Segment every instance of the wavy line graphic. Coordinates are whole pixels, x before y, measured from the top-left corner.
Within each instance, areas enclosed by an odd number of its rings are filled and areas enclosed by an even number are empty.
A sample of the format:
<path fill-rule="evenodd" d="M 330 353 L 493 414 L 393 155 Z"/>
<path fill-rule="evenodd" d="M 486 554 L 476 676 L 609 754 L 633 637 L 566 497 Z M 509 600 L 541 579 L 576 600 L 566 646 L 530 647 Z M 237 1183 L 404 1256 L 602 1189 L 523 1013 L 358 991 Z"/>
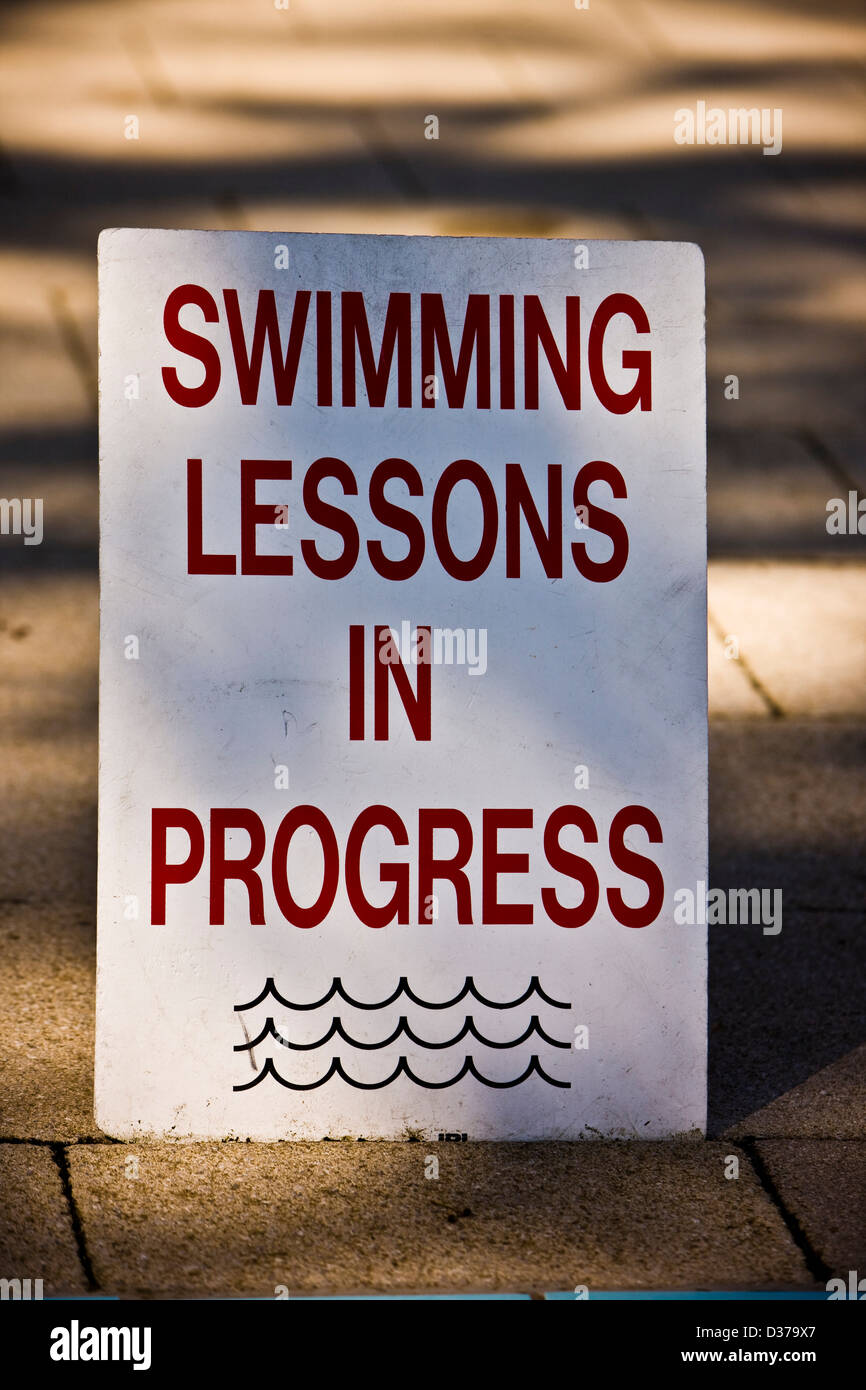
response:
<path fill-rule="evenodd" d="M 428 1001 L 421 998 L 413 992 L 406 977 L 400 977 L 397 987 L 389 997 L 375 1004 L 356 1000 L 345 990 L 340 977 L 335 977 L 329 989 L 321 999 L 310 1003 L 293 1002 L 286 999 L 277 990 L 273 977 L 268 977 L 262 990 L 256 998 L 246 1004 L 233 1006 L 236 1012 L 245 1012 L 258 1006 L 270 996 L 285 1009 L 301 1011 L 311 1011 L 326 1005 L 337 995 L 351 1006 L 363 1010 L 375 1010 L 387 1007 L 395 1002 L 402 995 L 417 1006 L 433 1010 L 440 1010 L 450 1008 L 460 1003 L 469 995 L 485 1007 L 502 1010 L 518 1007 L 524 1003 L 535 993 L 545 1003 L 555 1008 L 570 1009 L 571 1005 L 554 999 L 543 991 L 537 976 L 533 976 L 525 992 L 518 998 L 512 1001 L 501 1002 L 489 1000 L 477 989 L 473 977 L 467 977 L 463 987 L 452 999 L 442 1002 Z"/>
<path fill-rule="evenodd" d="M 403 1035 L 416 1046 L 430 1050 L 446 1049 L 456 1045 L 469 1035 L 483 1046 L 494 1049 L 509 1049 L 524 1043 L 535 1033 L 546 1044 L 563 1049 L 570 1049 L 571 1042 L 554 1039 L 545 1032 L 538 1017 L 533 1015 L 528 1026 L 520 1037 L 502 1042 L 486 1038 L 478 1029 L 472 1017 L 467 1017 L 460 1031 L 452 1038 L 443 1042 L 432 1042 L 419 1038 L 411 1028 L 405 1015 L 400 1017 L 397 1027 L 390 1036 L 378 1042 L 360 1042 L 347 1033 L 340 1018 L 334 1018 L 328 1031 L 317 1041 L 309 1043 L 299 1043 L 288 1040 L 278 1030 L 272 1017 L 267 1018 L 264 1026 L 256 1038 L 248 1042 L 234 1046 L 235 1053 L 251 1051 L 270 1037 L 289 1050 L 310 1051 L 326 1045 L 333 1037 L 338 1036 L 349 1046 L 363 1050 L 379 1050 L 392 1044 Z"/>
<path fill-rule="evenodd" d="M 446 1089 L 456 1084 L 469 1074 L 485 1086 L 498 1089 L 509 1089 L 524 1083 L 531 1075 L 536 1074 L 546 1083 L 557 1088 L 570 1089 L 571 1083 L 557 1080 L 544 1072 L 537 1055 L 533 1054 L 527 1067 L 521 1075 L 510 1081 L 500 1082 L 486 1078 L 477 1069 L 472 1056 L 466 1057 L 460 1070 L 452 1079 L 442 1082 L 429 1082 L 415 1076 L 412 1072 L 405 1057 L 401 1056 L 392 1074 L 380 1081 L 367 1083 L 355 1080 L 346 1073 L 339 1058 L 333 1058 L 327 1072 L 319 1080 L 308 1083 L 293 1083 L 282 1077 L 275 1067 L 271 1058 L 267 1058 L 261 1071 L 252 1081 L 232 1087 L 235 1092 L 249 1091 L 261 1083 L 270 1074 L 281 1086 L 294 1091 L 310 1091 L 320 1088 L 337 1075 L 354 1088 L 365 1090 L 379 1090 L 391 1084 L 403 1074 L 415 1084 L 426 1089 Z"/>

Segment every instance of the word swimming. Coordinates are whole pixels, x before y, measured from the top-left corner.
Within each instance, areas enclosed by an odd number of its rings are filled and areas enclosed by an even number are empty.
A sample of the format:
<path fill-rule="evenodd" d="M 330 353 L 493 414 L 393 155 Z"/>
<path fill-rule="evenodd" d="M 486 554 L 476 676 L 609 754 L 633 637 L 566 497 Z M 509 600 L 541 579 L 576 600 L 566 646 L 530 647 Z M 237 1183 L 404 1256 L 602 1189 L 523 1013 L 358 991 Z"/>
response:
<path fill-rule="evenodd" d="M 226 885 L 231 879 L 244 887 L 249 925 L 266 925 L 266 892 L 285 922 L 310 929 L 321 925 L 335 907 L 347 907 L 363 925 L 379 929 L 393 922 L 434 924 L 437 914 L 436 884 L 448 883 L 458 924 L 529 925 L 535 920 L 536 903 L 505 900 L 500 877 L 530 875 L 530 851 L 505 850 L 499 835 L 533 829 L 532 808 L 484 808 L 480 835 L 466 814 L 455 808 L 420 808 L 410 858 L 379 861 L 365 842 L 387 835 L 398 850 L 411 844 L 409 830 L 396 811 L 385 805 L 371 805 L 358 814 L 348 833 L 342 855 L 335 830 L 323 810 L 311 805 L 297 805 L 282 818 L 271 840 L 262 819 L 250 808 L 218 808 L 210 812 L 207 888 L 210 926 L 226 924 Z M 606 878 L 589 859 L 563 844 L 563 837 L 580 846 L 599 844 L 599 830 L 585 807 L 564 804 L 551 811 L 543 830 L 543 853 L 548 867 L 571 883 L 565 901 L 552 883 L 540 888 L 541 915 L 563 928 L 577 928 L 589 922 L 598 911 Z M 605 890 L 607 909 L 617 922 L 629 928 L 643 928 L 658 918 L 666 896 L 663 875 L 655 861 L 631 848 L 635 827 L 643 831 L 649 844 L 662 844 L 662 829 L 656 816 L 646 806 L 628 805 L 614 815 L 607 834 L 607 851 L 618 877 Z M 199 816 L 189 808 L 153 808 L 151 823 L 151 923 L 165 925 L 168 887 L 194 884 L 205 865 L 208 837 Z M 313 902 L 301 903 L 299 895 L 310 896 L 311 861 L 323 866 Z M 229 856 L 227 840 L 241 833 L 246 853 Z M 394 885 L 386 902 L 377 901 L 370 889 Z M 183 859 L 169 859 L 169 839 L 185 848 Z M 444 854 L 439 845 L 443 834 L 449 837 L 451 854 Z M 344 897 L 336 903 L 342 879 Z M 574 885 L 581 886 L 576 903 Z"/>
<path fill-rule="evenodd" d="M 558 318 L 564 318 L 564 351 L 560 349 L 539 295 L 525 295 L 520 314 L 511 295 L 468 294 L 456 351 L 441 293 L 421 293 L 416 304 L 411 293 L 389 293 L 376 353 L 363 292 L 315 292 L 300 289 L 277 302 L 275 290 L 259 289 L 256 307 L 242 305 L 236 288 L 221 290 L 222 305 L 203 285 L 187 283 L 173 289 L 164 303 L 163 328 L 169 346 L 199 367 L 164 365 L 162 381 L 169 398 L 184 408 L 202 408 L 218 398 L 226 366 L 232 370 L 241 404 L 255 406 L 261 397 L 291 407 L 300 378 L 305 399 L 314 393 L 318 408 L 334 407 L 336 390 L 342 408 L 357 408 L 359 367 L 363 380 L 365 406 L 382 409 L 390 400 L 399 408 L 434 408 L 442 400 L 451 409 L 465 409 L 473 362 L 476 409 L 537 410 L 546 394 L 541 385 L 541 357 L 565 409 L 577 411 L 582 405 L 581 297 L 567 295 Z M 612 293 L 592 312 L 585 345 L 587 372 L 594 397 L 607 412 L 618 415 L 652 409 L 650 349 L 624 346 L 615 355 L 606 340 L 613 320 L 625 318 L 630 336 L 650 334 L 649 317 L 640 302 L 628 293 Z M 191 316 L 194 325 L 219 325 L 220 344 L 189 326 Z M 263 385 L 265 353 L 270 359 L 270 385 Z M 613 330 L 619 343 L 620 325 Z"/>

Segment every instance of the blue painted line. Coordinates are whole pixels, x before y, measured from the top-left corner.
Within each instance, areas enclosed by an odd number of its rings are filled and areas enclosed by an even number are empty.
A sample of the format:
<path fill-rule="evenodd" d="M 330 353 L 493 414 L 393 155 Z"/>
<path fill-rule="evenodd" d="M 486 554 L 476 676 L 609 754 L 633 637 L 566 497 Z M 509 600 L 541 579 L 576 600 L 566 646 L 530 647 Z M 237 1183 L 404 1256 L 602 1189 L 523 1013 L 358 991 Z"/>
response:
<path fill-rule="evenodd" d="M 454 1294 L 410 1294 L 402 1295 L 382 1294 L 360 1295 L 308 1296 L 302 1301 L 479 1301 L 507 1300 L 512 1301 L 531 1301 L 530 1295 L 522 1293 L 491 1293 L 469 1294 L 452 1293 Z M 303 1296 L 297 1298 L 285 1300 L 289 1302 L 299 1302 Z"/>
<path fill-rule="evenodd" d="M 827 1292 L 781 1292 L 711 1291 L 600 1291 L 590 1290 L 587 1299 L 578 1299 L 573 1291 L 553 1291 L 544 1293 L 545 1301 L 568 1300 L 576 1302 L 593 1301 L 816 1301 L 827 1301 Z"/>

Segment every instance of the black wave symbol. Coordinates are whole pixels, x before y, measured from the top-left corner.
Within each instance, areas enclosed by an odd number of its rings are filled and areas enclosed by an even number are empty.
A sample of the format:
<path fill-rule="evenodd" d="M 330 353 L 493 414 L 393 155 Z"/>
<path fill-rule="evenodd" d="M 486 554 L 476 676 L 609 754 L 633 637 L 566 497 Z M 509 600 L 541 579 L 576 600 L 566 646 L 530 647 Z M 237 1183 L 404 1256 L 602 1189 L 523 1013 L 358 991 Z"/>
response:
<path fill-rule="evenodd" d="M 334 978 L 331 987 L 320 1000 L 310 1003 L 294 1003 L 285 999 L 277 990 L 273 978 L 268 977 L 260 994 L 253 1000 L 246 1004 L 234 1006 L 235 1011 L 244 1012 L 255 1008 L 270 995 L 284 1008 L 302 1011 L 314 1010 L 325 1005 L 338 995 L 350 1006 L 365 1010 L 375 1010 L 387 1007 L 403 995 L 411 1002 L 420 1007 L 437 1010 L 450 1008 L 460 1003 L 469 995 L 486 1007 L 502 1010 L 517 1007 L 524 1003 L 535 993 L 545 1003 L 555 1008 L 570 1009 L 572 1005 L 555 1000 L 544 992 L 537 976 L 533 976 L 525 992 L 513 1001 L 501 1002 L 489 1000 L 479 992 L 472 977 L 467 977 L 463 987 L 452 999 L 442 1002 L 425 1001 L 411 990 L 407 977 L 400 977 L 397 987 L 389 997 L 378 1003 L 369 1003 L 353 999 L 346 991 L 339 977 Z"/>
<path fill-rule="evenodd" d="M 538 1017 L 533 1015 L 528 1026 L 522 1035 L 511 1041 L 502 1042 L 489 1039 L 479 1032 L 472 1017 L 467 1017 L 462 1028 L 453 1038 L 443 1042 L 432 1042 L 421 1039 L 412 1031 L 405 1016 L 400 1017 L 397 1027 L 389 1037 L 377 1042 L 359 1042 L 346 1032 L 340 1019 L 334 1018 L 328 1031 L 318 1041 L 310 1043 L 291 1042 L 282 1036 L 276 1027 L 273 1018 L 268 1017 L 259 1035 L 252 1041 L 234 1046 L 234 1052 L 250 1051 L 271 1036 L 281 1045 L 291 1050 L 306 1051 L 314 1050 L 328 1043 L 334 1036 L 338 1036 L 351 1047 L 366 1050 L 377 1050 L 391 1045 L 402 1035 L 419 1047 L 431 1050 L 451 1048 L 470 1036 L 486 1047 L 496 1049 L 509 1049 L 524 1043 L 535 1033 L 544 1042 L 557 1048 L 570 1049 L 572 1043 L 554 1039 L 545 1032 Z"/>
<path fill-rule="evenodd" d="M 466 1057 L 460 1071 L 450 1080 L 442 1082 L 429 1082 L 415 1076 L 409 1067 L 405 1057 L 401 1056 L 393 1073 L 381 1081 L 368 1083 L 357 1081 L 347 1074 L 338 1058 L 333 1059 L 327 1072 L 317 1081 L 309 1083 L 293 1083 L 283 1078 L 276 1069 L 271 1058 L 267 1058 L 261 1071 L 252 1081 L 232 1087 L 235 1092 L 247 1091 L 254 1088 L 270 1074 L 283 1087 L 296 1091 L 312 1091 L 324 1085 L 336 1074 L 354 1088 L 365 1090 L 378 1090 L 392 1084 L 400 1075 L 404 1075 L 415 1084 L 426 1089 L 446 1089 L 456 1084 L 469 1073 L 485 1086 L 498 1089 L 507 1089 L 515 1087 L 526 1081 L 532 1074 L 536 1074 L 546 1083 L 557 1088 L 570 1089 L 571 1083 L 557 1080 L 547 1075 L 542 1068 L 538 1056 L 533 1054 L 527 1067 L 521 1075 L 510 1081 L 500 1082 L 486 1078 L 477 1070 L 472 1056 Z"/>

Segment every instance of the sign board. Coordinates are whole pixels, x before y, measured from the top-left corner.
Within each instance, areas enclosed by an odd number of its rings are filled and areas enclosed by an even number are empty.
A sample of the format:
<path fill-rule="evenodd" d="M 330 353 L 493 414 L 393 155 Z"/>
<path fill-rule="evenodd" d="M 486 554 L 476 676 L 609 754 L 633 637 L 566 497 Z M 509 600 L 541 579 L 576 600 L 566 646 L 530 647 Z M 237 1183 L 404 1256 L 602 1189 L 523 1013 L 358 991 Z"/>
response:
<path fill-rule="evenodd" d="M 674 893 L 706 881 L 706 608 L 703 257 L 692 244 L 115 230 L 100 237 L 101 627 L 97 1121 L 111 1135 L 335 1137 L 522 1139 L 668 1135 L 703 1130 L 705 1114 L 706 929 L 675 922 Z"/>

